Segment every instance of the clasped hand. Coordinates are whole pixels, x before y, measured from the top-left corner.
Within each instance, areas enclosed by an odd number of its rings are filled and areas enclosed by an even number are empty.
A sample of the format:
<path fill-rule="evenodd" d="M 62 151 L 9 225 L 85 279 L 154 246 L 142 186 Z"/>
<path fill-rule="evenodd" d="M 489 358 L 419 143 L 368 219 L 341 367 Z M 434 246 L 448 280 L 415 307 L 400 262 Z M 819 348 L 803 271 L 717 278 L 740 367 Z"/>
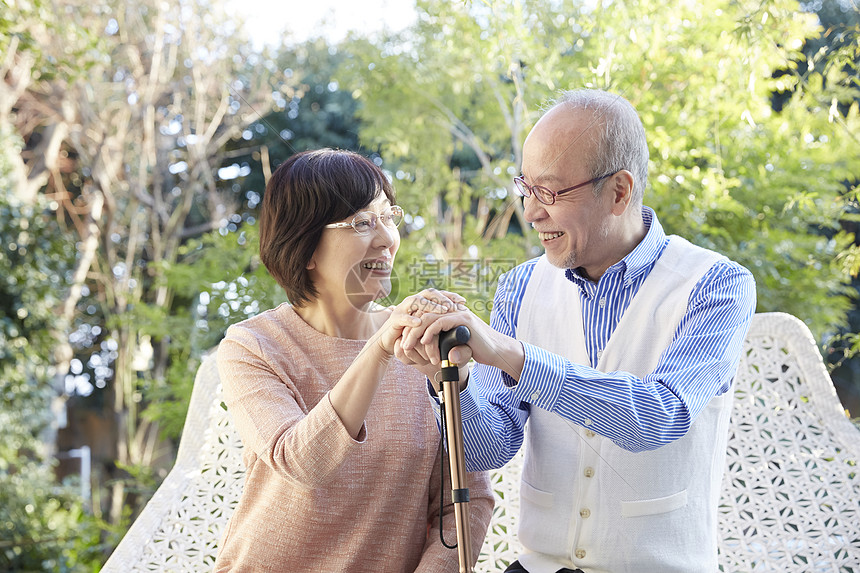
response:
<path fill-rule="evenodd" d="M 403 363 L 414 366 L 435 383 L 435 375 L 440 367 L 439 337 L 442 332 L 471 322 L 465 299 L 458 294 L 446 291 L 436 291 L 431 289 L 431 293 L 424 292 L 425 296 L 429 296 L 435 300 L 442 296 L 445 301 L 436 306 L 412 304 L 409 308 L 410 315 L 420 320 L 402 329 L 400 337 L 394 342 L 394 356 Z M 467 365 L 472 356 L 471 349 L 467 346 L 458 346 L 451 350 L 447 358 L 460 366 L 461 381 L 468 375 Z"/>
<path fill-rule="evenodd" d="M 412 365 L 424 373 L 435 384 L 435 376 L 440 367 L 439 336 L 443 331 L 451 330 L 459 326 L 465 326 L 469 328 L 471 335 L 469 343 L 451 348 L 448 358 L 450 362 L 459 365 L 461 382 L 466 382 L 468 375 L 468 363 L 473 358 L 478 362 L 498 367 L 509 372 L 510 357 L 505 356 L 509 351 L 521 352 L 521 345 L 516 341 L 494 330 L 481 319 L 467 308 L 465 299 L 458 294 L 445 291 L 435 291 L 439 295 L 444 296 L 453 306 L 446 304 L 445 309 L 427 307 L 415 310 L 413 316 L 420 318 L 420 324 L 409 325 L 402 330 L 400 338 L 394 343 L 394 355 L 403 363 Z M 511 374 L 519 377 L 519 370 Z"/>
<path fill-rule="evenodd" d="M 524 357 L 522 347 L 519 342 L 494 330 L 466 307 L 466 300 L 456 293 L 434 289 L 427 289 L 405 299 L 395 307 L 390 307 L 391 314 L 383 327 L 377 334 L 379 342 L 388 356 L 392 355 L 405 364 L 413 366 L 434 382 L 440 367 L 440 357 L 438 341 L 440 333 L 463 325 L 469 328 L 471 337 L 467 345 L 455 346 L 449 353 L 448 360 L 460 366 L 460 381 L 466 381 L 468 374 L 468 363 L 473 357 L 477 362 L 501 368 L 517 380 L 522 370 Z"/>

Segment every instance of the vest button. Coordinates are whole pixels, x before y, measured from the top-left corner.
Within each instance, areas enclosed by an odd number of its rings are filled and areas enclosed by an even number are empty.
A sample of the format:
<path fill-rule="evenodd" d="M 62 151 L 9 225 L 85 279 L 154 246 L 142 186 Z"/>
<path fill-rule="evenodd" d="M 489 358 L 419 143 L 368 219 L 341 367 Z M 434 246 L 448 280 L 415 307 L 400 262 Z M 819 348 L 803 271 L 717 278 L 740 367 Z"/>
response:
<path fill-rule="evenodd" d="M 591 467 L 586 467 L 584 470 L 584 475 L 589 478 L 593 477 L 595 472 L 593 468 Z"/>
<path fill-rule="evenodd" d="M 586 518 L 590 517 L 591 512 L 588 508 L 584 508 L 580 510 L 580 516 L 584 519 L 588 519 Z"/>
<path fill-rule="evenodd" d="M 596 436 L 596 433 L 590 430 L 587 430 L 585 433 L 586 437 L 591 438 Z"/>
<path fill-rule="evenodd" d="M 586 551 L 585 550 L 580 548 L 581 549 L 576 549 L 575 554 L 576 558 L 580 559 L 584 559 L 586 555 Z"/>

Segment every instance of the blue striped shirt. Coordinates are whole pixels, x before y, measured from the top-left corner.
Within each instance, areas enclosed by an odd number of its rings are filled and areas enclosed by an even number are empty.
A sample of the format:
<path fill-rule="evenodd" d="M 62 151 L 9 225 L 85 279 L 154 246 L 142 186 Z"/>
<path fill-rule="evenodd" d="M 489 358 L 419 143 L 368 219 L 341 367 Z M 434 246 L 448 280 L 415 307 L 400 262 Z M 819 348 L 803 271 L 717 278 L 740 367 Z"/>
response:
<path fill-rule="evenodd" d="M 576 270 L 558 270 L 581 289 L 583 325 L 590 364 L 578 364 L 524 342 L 525 364 L 518 383 L 497 368 L 475 364 L 466 390 L 460 394 L 468 470 L 475 471 L 501 467 L 515 455 L 520 446 L 531 403 L 606 437 L 628 451 L 641 451 L 658 448 L 683 436 L 699 413 L 714 396 L 729 391 L 756 302 L 755 283 L 750 271 L 725 258 L 711 267 L 693 289 L 686 310 L 669 347 L 662 354 L 654 371 L 641 378 L 626 372 L 601 372 L 594 367 L 621 317 L 669 241 L 651 208 L 643 207 L 643 218 L 649 232 L 634 250 L 604 273 L 596 283 L 581 276 Z M 500 278 L 491 315 L 491 327 L 516 339 L 517 323 L 525 290 L 538 259 L 521 264 Z"/>

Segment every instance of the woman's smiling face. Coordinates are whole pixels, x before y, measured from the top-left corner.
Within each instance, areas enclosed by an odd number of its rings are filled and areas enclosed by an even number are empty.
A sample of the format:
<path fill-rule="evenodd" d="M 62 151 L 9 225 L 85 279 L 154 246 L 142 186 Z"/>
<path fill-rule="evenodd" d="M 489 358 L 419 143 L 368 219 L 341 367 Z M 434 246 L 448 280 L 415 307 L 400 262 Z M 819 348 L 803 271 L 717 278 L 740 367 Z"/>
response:
<path fill-rule="evenodd" d="M 364 236 L 359 234 L 351 227 L 325 228 L 308 267 L 313 282 L 321 297 L 346 298 L 357 308 L 361 308 L 369 302 L 386 297 L 392 290 L 391 275 L 395 256 L 400 244 L 400 235 L 398 229 L 378 221 L 376 227 Z M 390 205 L 389 199 L 380 192 L 376 199 L 363 210 L 381 215 Z M 347 223 L 353 220 L 354 214 L 340 222 Z"/>

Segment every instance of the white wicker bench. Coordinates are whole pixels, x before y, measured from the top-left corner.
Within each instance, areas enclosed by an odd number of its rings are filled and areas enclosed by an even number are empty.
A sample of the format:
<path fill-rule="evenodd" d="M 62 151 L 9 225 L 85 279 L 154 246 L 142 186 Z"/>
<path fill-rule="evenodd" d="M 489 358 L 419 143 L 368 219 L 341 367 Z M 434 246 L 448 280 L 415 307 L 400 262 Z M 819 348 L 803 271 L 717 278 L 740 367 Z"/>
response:
<path fill-rule="evenodd" d="M 860 573 L 860 432 L 845 416 L 809 329 L 798 319 L 783 313 L 763 313 L 754 318 L 735 382 L 735 402 L 728 445 L 728 457 L 721 502 L 720 570 L 733 573 L 758 571 Z M 198 372 L 175 465 L 101 571 L 124 573 L 135 571 L 211 571 L 222 530 L 240 494 L 243 482 L 242 445 L 221 402 L 221 390 L 213 354 L 205 359 Z M 520 466 L 520 456 L 492 476 L 498 500 L 494 518 L 479 560 L 478 572 L 500 572 L 521 550 L 516 536 Z"/>

